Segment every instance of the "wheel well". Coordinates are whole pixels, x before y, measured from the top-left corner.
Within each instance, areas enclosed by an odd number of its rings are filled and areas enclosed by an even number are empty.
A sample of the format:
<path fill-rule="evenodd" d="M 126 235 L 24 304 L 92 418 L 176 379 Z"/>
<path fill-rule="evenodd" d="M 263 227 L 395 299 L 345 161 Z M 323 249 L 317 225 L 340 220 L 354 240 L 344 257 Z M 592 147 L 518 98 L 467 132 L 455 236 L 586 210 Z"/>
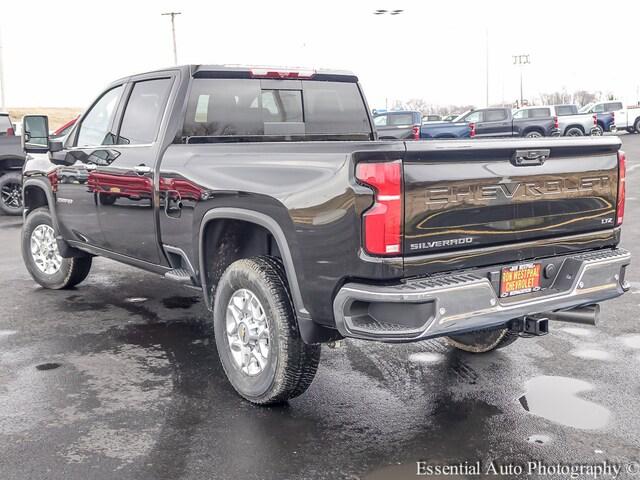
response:
<path fill-rule="evenodd" d="M 523 132 L 523 136 L 525 136 L 530 133 L 533 132 L 537 132 L 543 135 L 544 137 L 544 130 L 539 127 L 527 127 Z"/>
<path fill-rule="evenodd" d="M 34 186 L 27 186 L 24 190 L 24 206 L 26 213 L 40 207 L 48 206 L 48 201 L 45 192 L 41 188 Z"/>
<path fill-rule="evenodd" d="M 570 129 L 575 128 L 579 129 L 580 130 L 584 133 L 585 131 L 582 125 L 576 124 L 574 125 L 570 125 L 565 128 L 565 133 L 569 131 Z"/>
<path fill-rule="evenodd" d="M 202 259 L 205 270 L 206 285 L 202 286 L 211 294 L 211 298 L 215 298 L 215 289 L 220 278 L 228 266 L 237 260 L 255 256 L 266 255 L 281 258 L 281 254 L 275 239 L 269 230 L 257 224 L 248 221 L 233 219 L 215 219 L 206 224 L 203 240 Z"/>

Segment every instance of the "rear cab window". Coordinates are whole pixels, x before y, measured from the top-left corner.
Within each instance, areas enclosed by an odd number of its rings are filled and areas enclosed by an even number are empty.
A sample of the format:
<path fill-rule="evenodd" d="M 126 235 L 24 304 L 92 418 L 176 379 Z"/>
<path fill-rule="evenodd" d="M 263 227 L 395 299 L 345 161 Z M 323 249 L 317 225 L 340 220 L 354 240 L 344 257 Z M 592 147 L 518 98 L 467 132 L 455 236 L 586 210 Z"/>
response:
<path fill-rule="evenodd" d="M 393 114 L 389 114 L 388 119 L 388 124 L 395 126 L 410 126 L 414 124 L 414 115 L 410 113 L 395 113 Z"/>
<path fill-rule="evenodd" d="M 372 129 L 362 96 L 357 83 L 353 82 L 305 80 L 289 81 L 266 80 L 247 78 L 196 78 L 192 80 L 182 135 L 183 143 L 201 143 L 259 141 L 342 140 L 368 140 L 372 138 Z"/>
<path fill-rule="evenodd" d="M 550 118 L 551 114 L 550 109 L 546 108 L 531 108 L 533 109 L 529 109 L 529 118 Z"/>
<path fill-rule="evenodd" d="M 573 115 L 577 113 L 577 111 L 576 107 L 569 105 L 564 105 L 562 106 L 556 106 L 555 109 L 557 115 L 560 116 L 566 116 Z"/>
<path fill-rule="evenodd" d="M 496 110 L 488 110 L 484 111 L 484 117 L 483 122 L 501 121 L 506 120 L 507 116 L 506 110 L 502 109 L 498 109 Z"/>

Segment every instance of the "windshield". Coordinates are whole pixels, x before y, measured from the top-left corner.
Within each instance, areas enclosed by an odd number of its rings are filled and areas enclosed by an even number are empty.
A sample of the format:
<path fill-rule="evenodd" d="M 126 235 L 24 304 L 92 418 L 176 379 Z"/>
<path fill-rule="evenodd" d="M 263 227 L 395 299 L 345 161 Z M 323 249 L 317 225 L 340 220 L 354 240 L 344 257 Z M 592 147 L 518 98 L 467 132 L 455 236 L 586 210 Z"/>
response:
<path fill-rule="evenodd" d="M 579 110 L 579 113 L 589 113 L 592 108 L 594 105 L 594 103 L 589 103 L 583 107 Z"/>

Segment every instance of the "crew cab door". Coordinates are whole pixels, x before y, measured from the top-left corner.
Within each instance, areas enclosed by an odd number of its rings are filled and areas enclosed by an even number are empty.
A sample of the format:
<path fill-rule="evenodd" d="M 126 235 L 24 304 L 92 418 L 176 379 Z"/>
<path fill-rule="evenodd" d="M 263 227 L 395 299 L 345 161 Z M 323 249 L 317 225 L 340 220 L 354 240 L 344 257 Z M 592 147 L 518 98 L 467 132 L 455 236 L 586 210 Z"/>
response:
<path fill-rule="evenodd" d="M 488 109 L 486 110 L 471 112 L 464 121 L 476 123 L 476 137 L 490 137 L 511 136 L 512 134 L 511 120 L 506 109 Z"/>
<path fill-rule="evenodd" d="M 89 185 L 94 194 L 98 222 L 103 236 L 105 248 L 116 253 L 154 264 L 166 264 L 161 253 L 157 229 L 156 212 L 157 203 L 155 183 L 155 171 L 160 151 L 159 132 L 174 79 L 171 75 L 156 77 L 142 77 L 127 84 L 117 122 L 118 127 L 115 144 L 106 149 L 101 160 L 90 176 Z"/>
<path fill-rule="evenodd" d="M 52 158 L 63 160 L 64 166 L 58 167 L 56 171 L 53 184 L 56 195 L 56 210 L 59 222 L 66 238 L 98 247 L 105 247 L 105 241 L 98 222 L 97 201 L 97 194 L 91 185 L 91 177 L 100 163 L 107 160 L 116 138 L 114 125 L 117 111 L 125 90 L 125 84 L 119 84 L 111 87 L 101 95 L 83 117 L 78 127 L 66 141 L 64 151 L 52 153 Z"/>

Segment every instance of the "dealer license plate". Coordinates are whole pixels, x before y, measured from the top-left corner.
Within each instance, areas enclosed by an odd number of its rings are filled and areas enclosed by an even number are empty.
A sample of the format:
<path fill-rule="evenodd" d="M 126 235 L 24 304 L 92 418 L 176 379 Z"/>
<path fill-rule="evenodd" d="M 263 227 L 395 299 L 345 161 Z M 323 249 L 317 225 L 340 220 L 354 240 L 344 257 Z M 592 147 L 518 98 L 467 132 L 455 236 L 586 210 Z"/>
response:
<path fill-rule="evenodd" d="M 526 264 L 516 265 L 502 268 L 500 287 L 500 297 L 503 298 L 539 291 L 541 288 L 540 283 L 541 263 L 530 263 Z"/>

